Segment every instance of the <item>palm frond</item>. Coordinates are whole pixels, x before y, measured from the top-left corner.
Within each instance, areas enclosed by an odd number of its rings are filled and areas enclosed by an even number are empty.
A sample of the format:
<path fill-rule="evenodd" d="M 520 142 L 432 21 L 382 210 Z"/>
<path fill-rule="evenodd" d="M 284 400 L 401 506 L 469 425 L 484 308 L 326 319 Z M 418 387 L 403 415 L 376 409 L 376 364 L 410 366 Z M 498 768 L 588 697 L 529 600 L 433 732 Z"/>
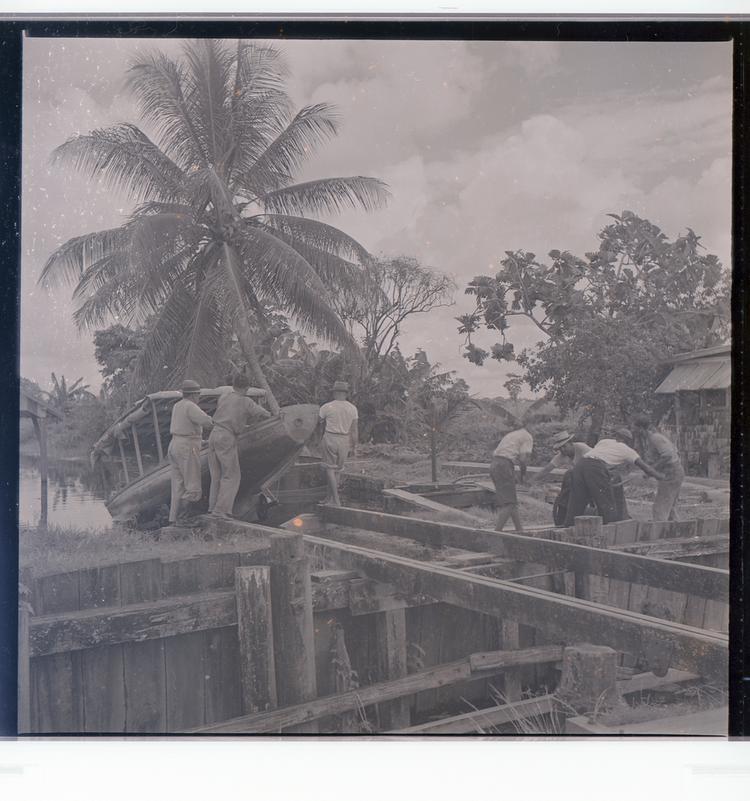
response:
<path fill-rule="evenodd" d="M 90 177 L 102 176 L 109 187 L 124 189 L 129 192 L 137 199 L 176 200 L 181 196 L 184 172 L 135 125 L 123 123 L 106 129 L 95 130 L 89 134 L 73 136 L 53 151 L 51 158 L 53 165 L 70 164 L 75 169 Z"/>
<path fill-rule="evenodd" d="M 38 283 L 51 287 L 64 283 L 78 282 L 86 269 L 92 264 L 113 253 L 121 251 L 127 245 L 130 235 L 130 229 L 126 226 L 94 232 L 70 239 L 54 251 L 48 258 L 41 273 Z"/>
<path fill-rule="evenodd" d="M 208 273 L 209 277 L 203 284 L 200 289 L 192 318 L 187 322 L 182 338 L 182 347 L 177 362 L 184 367 L 185 374 L 202 383 L 209 384 L 214 383 L 217 377 L 217 370 L 227 338 L 227 328 L 224 311 L 227 306 L 221 287 L 222 283 L 215 270 Z"/>
<path fill-rule="evenodd" d="M 256 221 L 281 232 L 294 239 L 303 241 L 316 248 L 348 260 L 365 264 L 371 260 L 371 256 L 365 248 L 352 237 L 332 225 L 308 218 L 288 215 L 272 214 L 264 214 L 246 218 L 250 221 Z"/>
<path fill-rule="evenodd" d="M 184 78 L 186 103 L 191 112 L 191 121 L 200 138 L 209 163 L 215 167 L 224 161 L 229 151 L 229 137 L 231 133 L 229 88 L 232 63 L 233 59 L 230 51 L 220 40 L 208 39 L 186 41 L 183 52 L 188 67 Z"/>
<path fill-rule="evenodd" d="M 317 104 L 301 109 L 285 129 L 273 140 L 253 164 L 245 166 L 235 177 L 235 182 L 252 197 L 262 195 L 269 191 L 288 185 L 291 181 L 294 174 L 317 148 L 337 133 L 337 117 L 332 106 L 325 104 Z"/>
<path fill-rule="evenodd" d="M 296 215 L 317 214 L 336 214 L 348 208 L 360 208 L 369 211 L 382 207 L 387 201 L 390 195 L 386 184 L 377 179 L 359 176 L 321 179 L 293 185 L 264 194 L 257 199 L 266 212 Z"/>
<path fill-rule="evenodd" d="M 139 109 L 143 118 L 155 125 L 159 133 L 161 147 L 186 171 L 206 165 L 209 160 L 198 132 L 195 127 L 183 90 L 185 71 L 184 66 L 161 53 L 143 57 L 131 65 L 128 75 L 127 84 L 137 97 Z"/>

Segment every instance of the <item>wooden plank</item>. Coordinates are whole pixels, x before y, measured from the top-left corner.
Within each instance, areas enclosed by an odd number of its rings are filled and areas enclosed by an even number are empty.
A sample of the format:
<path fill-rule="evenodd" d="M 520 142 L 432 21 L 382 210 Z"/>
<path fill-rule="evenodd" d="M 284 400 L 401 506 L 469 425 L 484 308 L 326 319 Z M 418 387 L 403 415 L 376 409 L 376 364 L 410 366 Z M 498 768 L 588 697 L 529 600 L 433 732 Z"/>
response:
<path fill-rule="evenodd" d="M 615 544 L 617 533 L 617 523 L 610 523 L 602 527 L 602 547 L 609 547 Z"/>
<path fill-rule="evenodd" d="M 130 733 L 147 734 L 165 733 L 167 729 L 165 640 L 147 640 L 143 642 L 126 643 L 122 645 L 123 651 L 125 686 L 127 701 L 125 730 Z"/>
<path fill-rule="evenodd" d="M 564 542 L 559 542 L 505 532 L 497 532 L 419 520 L 381 513 L 343 507 L 324 506 L 320 511 L 328 522 L 351 526 L 401 537 L 409 537 L 436 547 L 449 546 L 492 553 L 526 562 L 538 562 L 553 568 L 607 576 L 625 581 L 635 581 L 670 590 L 682 591 L 689 586 L 692 592 L 717 600 L 729 597 L 729 573 L 715 568 L 684 564 Z"/>
<path fill-rule="evenodd" d="M 310 561 L 304 554 L 305 550 L 302 535 L 292 534 L 278 534 L 271 541 L 271 579 L 273 642 L 276 671 L 276 684 L 277 700 L 280 705 L 290 705 L 310 700 L 317 695 L 312 596 L 310 573 Z M 316 731 L 314 725 L 304 731 Z"/>
<path fill-rule="evenodd" d="M 349 610 L 354 617 L 420 606 L 434 603 L 434 598 L 421 594 L 413 594 L 407 595 L 397 591 L 391 586 L 385 583 L 373 581 L 369 579 L 354 579 L 349 581 Z"/>
<path fill-rule="evenodd" d="M 687 600 L 682 622 L 687 625 L 702 628 L 704 621 L 707 599 L 695 595 L 689 594 Z"/>
<path fill-rule="evenodd" d="M 161 585 L 161 561 L 157 559 L 148 559 L 119 564 L 119 573 L 120 595 L 122 605 L 134 604 L 162 598 Z"/>
<path fill-rule="evenodd" d="M 503 673 L 503 686 L 504 702 L 509 703 L 519 701 L 521 698 L 522 689 L 521 674 L 517 669 L 511 667 Z M 517 621 L 503 619 L 500 624 L 501 628 L 501 643 L 503 650 L 508 651 L 518 650 L 520 644 L 519 629 L 519 625 Z"/>
<path fill-rule="evenodd" d="M 51 615 L 34 618 L 31 623 L 30 642 L 32 656 L 78 650 L 97 646 L 173 636 L 195 631 L 222 627 L 236 624 L 235 592 L 227 592 L 192 596 L 102 610 L 86 610 L 72 614 Z"/>
<path fill-rule="evenodd" d="M 84 729 L 87 733 L 110 734 L 122 733 L 126 731 L 126 709 L 123 652 L 122 644 L 89 648 L 81 652 L 84 717 Z"/>
<path fill-rule="evenodd" d="M 200 557 L 194 557 L 186 559 L 161 560 L 163 596 L 167 598 L 173 596 L 180 596 L 198 592 L 200 584 L 199 577 L 199 564 Z"/>
<path fill-rule="evenodd" d="M 206 631 L 204 640 L 205 694 L 205 720 L 207 724 L 232 718 L 242 713 L 242 693 L 238 667 L 241 663 L 237 627 L 226 627 L 218 629 Z"/>
<path fill-rule="evenodd" d="M 277 707 L 277 696 L 274 655 L 271 582 L 271 568 L 266 566 L 240 567 L 235 570 L 239 645 L 239 669 L 242 699 L 241 711 L 246 714 L 266 711 Z"/>
<path fill-rule="evenodd" d="M 176 733 L 205 723 L 205 634 L 201 631 L 165 638 L 166 694 L 167 732 Z"/>
<path fill-rule="evenodd" d="M 706 537 L 715 536 L 719 536 L 719 519 L 707 518 L 702 520 L 701 532 L 701 536 Z"/>
<path fill-rule="evenodd" d="M 390 731 L 389 734 L 404 735 L 444 735 L 493 733 L 496 727 L 532 718 L 539 718 L 554 713 L 557 706 L 553 695 L 545 695 L 507 704 L 474 710 L 470 712 L 397 730 Z"/>
<path fill-rule="evenodd" d="M 37 615 L 73 611 L 80 609 L 79 586 L 79 571 L 65 573 L 40 577 L 37 581 L 36 588 L 36 606 L 35 610 Z"/>
<path fill-rule="evenodd" d="M 628 520 L 624 521 L 621 521 L 615 524 L 616 531 L 614 545 L 622 545 L 635 542 L 638 534 L 638 522 L 634 520 Z"/>
<path fill-rule="evenodd" d="M 483 522 L 481 519 L 474 515 L 411 492 L 401 489 L 384 489 L 382 494 L 396 498 L 410 505 L 430 511 L 449 514 L 455 518 L 461 519 L 472 525 Z"/>
<path fill-rule="evenodd" d="M 359 707 L 385 702 L 426 690 L 478 678 L 487 678 L 505 669 L 502 663 L 502 657 L 499 651 L 494 657 L 494 667 L 473 671 L 468 658 L 413 673 L 403 678 L 375 684 L 348 692 L 316 699 L 310 702 L 255 715 L 246 715 L 223 723 L 194 729 L 194 733 L 269 733 L 332 715 L 340 714 Z M 518 655 L 514 653 L 513 664 L 517 664 Z"/>
<path fill-rule="evenodd" d="M 32 726 L 34 734 L 45 734 L 64 733 L 79 734 L 84 732 L 83 696 L 81 678 L 80 654 L 54 654 L 49 656 L 33 659 L 31 663 L 31 678 L 34 698 Z"/>
<path fill-rule="evenodd" d="M 85 609 L 116 606 L 120 604 L 119 570 L 117 565 L 84 569 L 79 571 L 79 609 Z"/>
<path fill-rule="evenodd" d="M 378 669 L 378 676 L 381 682 L 401 678 L 407 675 L 407 659 L 406 614 L 404 609 L 381 612 L 375 616 L 375 635 L 377 643 Z M 378 717 L 381 730 L 407 727 L 410 722 L 410 710 L 408 699 L 402 697 L 378 705 Z"/>
<path fill-rule="evenodd" d="M 599 606 L 593 603 L 485 577 L 474 576 L 454 570 L 325 540 L 319 537 L 306 536 L 308 547 L 315 547 L 333 562 L 351 569 L 361 569 L 376 580 L 387 581 L 405 592 L 412 592 L 417 588 L 441 601 L 504 619 L 518 620 L 539 629 L 550 637 L 560 637 L 570 642 L 589 640 L 597 644 L 608 645 L 616 650 L 638 652 L 647 646 L 650 653 L 661 650 L 673 655 L 677 664 L 710 677 L 725 677 L 728 645 L 726 637 L 632 613 Z"/>
<path fill-rule="evenodd" d="M 711 600 L 707 600 L 705 610 L 703 624 L 703 628 L 708 630 L 720 632 L 725 634 L 728 633 L 729 615 L 729 604 Z"/>

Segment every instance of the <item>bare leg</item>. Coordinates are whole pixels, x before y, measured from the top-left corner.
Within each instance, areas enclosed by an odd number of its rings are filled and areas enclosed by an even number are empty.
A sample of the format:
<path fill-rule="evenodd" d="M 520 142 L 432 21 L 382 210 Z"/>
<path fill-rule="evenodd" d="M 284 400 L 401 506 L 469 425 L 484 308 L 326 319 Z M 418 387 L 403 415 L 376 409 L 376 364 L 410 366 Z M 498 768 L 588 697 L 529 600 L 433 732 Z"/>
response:
<path fill-rule="evenodd" d="M 325 501 L 334 504 L 332 505 L 341 506 L 338 491 L 338 472 L 333 468 L 327 468 L 326 472 L 328 483 L 328 493 L 329 497 Z"/>
<path fill-rule="evenodd" d="M 510 515 L 515 527 L 517 533 L 523 532 L 522 524 L 520 518 L 518 505 L 512 505 Z"/>
<path fill-rule="evenodd" d="M 518 524 L 516 524 L 516 520 L 518 517 L 517 506 L 510 504 L 497 507 L 497 517 L 495 529 L 497 531 L 502 531 L 507 519 L 513 515 L 515 509 L 514 525 L 515 523 L 518 530 Z"/>

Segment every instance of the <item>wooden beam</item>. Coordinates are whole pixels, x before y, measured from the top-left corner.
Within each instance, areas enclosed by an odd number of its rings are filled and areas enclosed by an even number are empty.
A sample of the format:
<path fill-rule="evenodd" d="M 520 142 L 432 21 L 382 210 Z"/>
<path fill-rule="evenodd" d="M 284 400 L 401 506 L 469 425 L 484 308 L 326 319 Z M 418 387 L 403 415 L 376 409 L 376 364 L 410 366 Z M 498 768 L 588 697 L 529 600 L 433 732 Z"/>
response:
<path fill-rule="evenodd" d="M 542 563 L 553 569 L 568 570 L 583 574 L 588 573 L 680 592 L 688 591 L 716 601 L 727 602 L 729 595 L 729 572 L 720 569 L 679 563 L 632 554 L 505 532 L 497 532 L 343 507 L 323 506 L 320 511 L 326 523 L 363 529 L 411 539 L 437 547 L 449 546 L 491 553 L 520 561 Z"/>
<path fill-rule="evenodd" d="M 345 693 L 320 698 L 307 703 L 285 708 L 262 714 L 244 716 L 190 730 L 194 733 L 270 733 L 332 715 L 336 715 L 356 708 L 389 701 L 423 691 L 474 679 L 487 678 L 505 669 L 501 652 L 495 652 L 492 668 L 472 670 L 470 662 L 471 657 L 424 670 L 401 678 L 364 687 Z M 513 653 L 512 664 L 517 665 L 526 656 L 529 664 L 536 664 L 547 659 L 540 659 L 537 649 L 529 649 L 529 653 L 518 651 Z"/>
<path fill-rule="evenodd" d="M 407 676 L 407 645 L 405 608 L 382 612 L 375 616 L 375 626 L 377 669 L 378 678 L 384 681 L 398 679 Z M 381 730 L 407 727 L 410 722 L 410 707 L 407 699 L 402 697 L 389 702 L 384 702 L 378 705 L 378 717 Z"/>
<path fill-rule="evenodd" d="M 140 476 L 143 476 L 144 471 L 142 458 L 140 446 L 137 429 L 135 424 L 131 424 L 131 430 L 132 434 L 135 453 L 136 454 L 137 464 Z"/>
<path fill-rule="evenodd" d="M 554 695 L 545 695 L 507 704 L 474 710 L 470 712 L 398 730 L 389 731 L 388 734 L 399 735 L 450 735 L 466 733 L 481 734 L 498 726 L 532 718 L 553 714 L 558 707 Z"/>
<path fill-rule="evenodd" d="M 135 642 L 233 625 L 238 621 L 234 591 L 194 595 L 107 609 L 93 609 L 32 618 L 30 628 L 30 651 L 32 657 L 128 642 Z"/>
<path fill-rule="evenodd" d="M 589 641 L 629 653 L 659 655 L 677 665 L 722 683 L 726 681 L 728 640 L 727 636 L 585 601 L 504 581 L 469 574 L 456 570 L 330 541 L 320 537 L 305 536 L 306 544 L 331 561 L 349 569 L 360 569 L 374 579 L 390 583 L 405 593 L 421 592 L 443 602 L 503 619 L 515 620 L 539 629 L 549 638 L 565 642 Z"/>
<path fill-rule="evenodd" d="M 396 488 L 392 489 L 384 489 L 383 494 L 397 499 L 408 504 L 428 511 L 437 512 L 443 514 L 448 514 L 455 518 L 463 520 L 472 525 L 483 522 L 479 517 L 411 492 L 401 489 Z"/>
<path fill-rule="evenodd" d="M 240 567 L 235 569 L 240 671 L 243 712 L 249 714 L 277 708 L 277 701 L 271 605 L 271 568 L 266 566 Z"/>

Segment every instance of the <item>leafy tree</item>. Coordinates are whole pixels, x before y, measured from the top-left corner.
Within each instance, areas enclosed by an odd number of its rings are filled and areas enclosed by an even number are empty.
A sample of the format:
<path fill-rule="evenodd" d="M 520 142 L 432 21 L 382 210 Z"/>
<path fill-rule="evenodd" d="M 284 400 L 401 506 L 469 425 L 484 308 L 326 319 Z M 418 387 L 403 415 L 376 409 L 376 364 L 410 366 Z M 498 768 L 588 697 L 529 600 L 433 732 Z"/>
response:
<path fill-rule="evenodd" d="M 654 401 L 652 391 L 663 376 L 664 364 L 674 353 L 717 344 L 727 336 L 729 316 L 729 291 L 727 275 L 715 255 L 703 253 L 699 238 L 691 229 L 671 242 L 656 225 L 626 210 L 601 231 L 599 249 L 582 258 L 553 249 L 549 254 L 550 262 L 541 262 L 530 251 L 507 252 L 496 276 L 480 276 L 471 281 L 466 291 L 477 299 L 475 311 L 459 318 L 459 332 L 466 336 L 465 357 L 480 366 L 489 356 L 500 361 L 516 361 L 526 369 L 525 379 L 533 390 L 546 390 L 563 411 L 582 407 L 590 418 L 590 438 L 595 441 L 607 414 L 623 417 L 636 408 L 648 408 Z M 515 316 L 532 322 L 544 337 L 535 350 L 517 355 L 508 330 Z M 472 343 L 471 335 L 483 327 L 500 333 L 500 341 L 488 352 Z"/>
<path fill-rule="evenodd" d="M 455 283 L 451 277 L 421 265 L 413 258 L 402 256 L 394 258 L 373 260 L 364 266 L 362 281 L 338 293 L 334 301 L 337 310 L 354 336 L 360 340 L 364 349 L 365 363 L 371 363 L 379 358 L 387 357 L 395 348 L 404 323 L 410 317 L 428 312 L 435 308 L 452 305 Z"/>
<path fill-rule="evenodd" d="M 134 62 L 127 81 L 137 98 L 143 122 L 155 131 L 155 141 L 136 125 L 125 123 L 70 139 L 54 151 L 53 159 L 129 192 L 137 204 L 129 219 L 120 227 L 79 236 L 63 244 L 47 260 L 41 281 L 59 278 L 75 283 L 76 321 L 80 326 L 99 326 L 111 317 L 137 324 L 154 315 L 133 373 L 139 380 L 155 374 L 163 364 L 174 364 L 171 381 L 187 374 L 206 384 L 215 382 L 229 332 L 235 336 L 258 385 L 267 390 L 272 408 L 278 408 L 256 352 L 257 330 L 264 325 L 264 303 L 282 309 L 307 330 L 350 348 L 354 343 L 331 303 L 332 292 L 357 283 L 361 265 L 370 258 L 362 246 L 337 228 L 311 218 L 351 208 L 375 209 L 388 199 L 385 184 L 371 177 L 338 177 L 294 183 L 294 176 L 317 147 L 336 134 L 339 125 L 333 109 L 326 104 L 309 105 L 293 115 L 285 88 L 286 69 L 277 48 L 240 41 L 233 48 L 225 41 L 201 40 L 188 42 L 179 61 L 158 52 Z"/>

